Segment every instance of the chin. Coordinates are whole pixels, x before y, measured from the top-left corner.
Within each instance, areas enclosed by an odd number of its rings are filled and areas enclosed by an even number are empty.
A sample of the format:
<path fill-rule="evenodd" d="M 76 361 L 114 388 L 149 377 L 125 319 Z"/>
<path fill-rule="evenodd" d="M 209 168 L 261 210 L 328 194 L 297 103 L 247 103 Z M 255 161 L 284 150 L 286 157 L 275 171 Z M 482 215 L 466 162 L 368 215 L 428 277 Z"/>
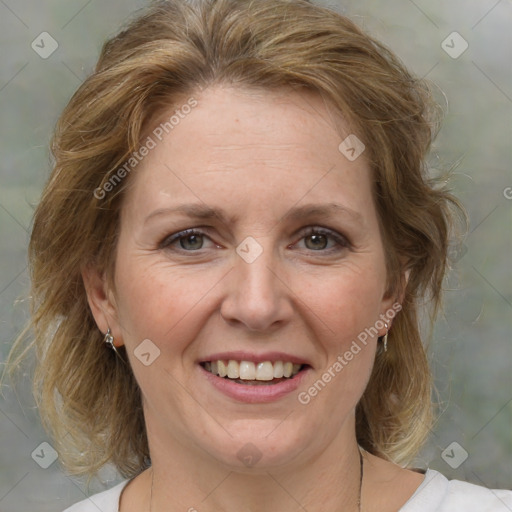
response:
<path fill-rule="evenodd" d="M 243 421 L 244 425 L 231 426 L 226 429 L 229 434 L 224 431 L 221 439 L 209 446 L 203 446 L 218 462 L 226 466 L 229 470 L 247 473 L 259 473 L 297 463 L 297 457 L 306 455 L 307 448 L 312 446 L 313 442 L 312 436 L 305 437 L 304 432 L 314 432 L 315 430 L 303 425 L 303 427 L 287 425 L 286 415 L 278 421 L 267 419 L 263 420 Z"/>

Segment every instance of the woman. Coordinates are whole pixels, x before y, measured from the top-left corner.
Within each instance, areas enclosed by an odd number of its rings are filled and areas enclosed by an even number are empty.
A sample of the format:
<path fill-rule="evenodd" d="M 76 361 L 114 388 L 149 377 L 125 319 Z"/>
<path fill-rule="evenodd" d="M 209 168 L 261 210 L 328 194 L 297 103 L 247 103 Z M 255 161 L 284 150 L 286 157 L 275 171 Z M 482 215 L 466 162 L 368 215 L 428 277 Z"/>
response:
<path fill-rule="evenodd" d="M 438 471 L 407 468 L 431 427 L 430 374 L 419 331 L 418 310 L 426 296 L 437 311 L 446 264 L 449 228 L 456 199 L 429 179 L 423 162 L 435 127 L 435 107 L 424 84 L 412 77 L 390 52 L 339 14 L 301 0 L 226 0 L 191 2 L 158 2 L 104 46 L 96 69 L 75 94 L 58 123 L 53 144 L 55 167 L 35 215 L 30 250 L 33 285 L 33 323 L 39 363 L 35 378 L 42 418 L 54 434 L 60 459 L 71 473 L 92 475 L 108 461 L 127 479 L 113 489 L 71 507 L 68 511 L 259 511 L 278 510 L 400 512 L 510 510 L 512 493 L 445 479 Z"/>

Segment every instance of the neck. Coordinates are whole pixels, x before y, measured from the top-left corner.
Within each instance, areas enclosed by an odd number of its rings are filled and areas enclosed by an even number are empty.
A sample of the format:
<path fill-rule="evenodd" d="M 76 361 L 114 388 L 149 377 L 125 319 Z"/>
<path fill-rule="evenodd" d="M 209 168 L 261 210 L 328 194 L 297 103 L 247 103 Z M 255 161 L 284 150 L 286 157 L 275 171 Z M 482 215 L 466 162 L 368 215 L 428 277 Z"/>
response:
<path fill-rule="evenodd" d="M 248 512 L 261 512 L 271 510 L 286 512 L 299 509 L 305 509 L 309 511 L 356 512 L 360 510 L 359 501 L 361 486 L 361 471 L 360 454 L 355 440 L 348 449 L 336 451 L 331 447 L 315 459 L 296 463 L 292 467 L 237 470 L 205 461 L 204 453 L 200 461 L 195 463 L 188 452 L 188 461 L 175 456 L 167 459 L 160 457 L 154 458 L 150 477 L 149 502 L 145 508 L 151 512 L 172 511 L 196 511 L 207 512 L 244 510 Z"/>

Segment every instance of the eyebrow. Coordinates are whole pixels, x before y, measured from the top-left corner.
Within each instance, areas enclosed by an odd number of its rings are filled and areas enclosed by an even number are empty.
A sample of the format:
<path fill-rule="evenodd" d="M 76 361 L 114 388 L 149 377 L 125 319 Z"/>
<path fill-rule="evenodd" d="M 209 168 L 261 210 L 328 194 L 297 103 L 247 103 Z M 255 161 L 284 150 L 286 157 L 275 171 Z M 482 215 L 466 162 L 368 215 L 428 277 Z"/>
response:
<path fill-rule="evenodd" d="M 353 221 L 363 225 L 363 217 L 360 213 L 345 206 L 335 203 L 326 203 L 324 204 L 309 204 L 298 207 L 291 208 L 280 220 L 287 218 L 296 221 L 304 220 L 305 218 L 314 217 L 320 218 L 341 215 L 347 217 Z M 238 216 L 228 216 L 221 208 L 214 208 L 204 204 L 183 204 L 170 208 L 162 208 L 155 210 L 148 215 L 144 222 L 145 224 L 155 217 L 166 216 L 174 214 L 181 214 L 193 218 L 201 220 L 210 220 L 216 218 L 225 224 L 236 223 Z"/>
<path fill-rule="evenodd" d="M 345 206 L 335 203 L 326 203 L 324 204 L 310 204 L 290 209 L 282 218 L 290 218 L 293 220 L 302 220 L 309 217 L 316 217 L 320 218 L 325 217 L 330 217 L 340 215 L 347 217 L 356 222 L 362 224 L 363 222 L 363 216 L 358 212 Z"/>
<path fill-rule="evenodd" d="M 178 206 L 170 208 L 161 208 L 153 211 L 147 216 L 144 222 L 145 224 L 153 218 L 163 216 L 167 216 L 173 214 L 181 214 L 193 218 L 203 220 L 209 220 L 217 217 L 222 222 L 227 225 L 230 221 L 235 223 L 238 217 L 229 217 L 220 209 L 210 207 L 204 204 L 183 204 Z"/>

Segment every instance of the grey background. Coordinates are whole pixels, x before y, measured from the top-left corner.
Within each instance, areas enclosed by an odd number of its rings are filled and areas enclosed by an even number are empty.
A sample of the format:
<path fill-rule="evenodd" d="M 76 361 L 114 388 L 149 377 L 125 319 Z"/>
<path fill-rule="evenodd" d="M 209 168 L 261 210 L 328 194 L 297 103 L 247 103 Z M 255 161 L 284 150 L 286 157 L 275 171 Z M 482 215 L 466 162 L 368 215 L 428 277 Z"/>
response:
<path fill-rule="evenodd" d="M 433 167 L 446 169 L 457 163 L 452 186 L 469 211 L 471 226 L 463 246 L 453 252 L 454 269 L 446 282 L 445 310 L 433 333 L 430 355 L 443 409 L 429 441 L 414 465 L 436 469 L 448 476 L 493 488 L 511 488 L 512 422 L 511 320 L 512 288 L 510 268 L 512 192 L 511 158 L 512 82 L 512 3 L 508 0 L 453 0 L 449 2 L 420 0 L 352 0 L 325 3 L 345 13 L 392 49 L 418 76 L 425 76 L 437 85 L 439 100 L 447 101 L 446 118 L 430 159 Z M 137 8 L 147 4 L 140 0 L 53 0 L 40 3 L 30 0 L 0 0 L 1 57 L 0 76 L 0 152 L 0 357 L 4 361 L 12 341 L 27 318 L 28 281 L 25 256 L 33 209 L 49 172 L 48 143 L 55 120 L 82 80 L 91 72 L 104 39 L 116 32 L 120 24 Z M 44 470 L 30 456 L 43 441 L 51 443 L 41 426 L 29 392 L 30 370 L 28 366 L 22 384 L 14 391 L 7 383 L 0 398 L 0 511 L 60 511 L 91 493 L 110 487 L 119 480 L 112 468 L 105 468 L 88 492 L 82 480 L 64 475 L 57 461 Z M 43 31 L 50 33 L 60 46 L 49 58 L 43 59 L 30 47 L 33 40 Z M 455 30 L 468 42 L 469 48 L 455 60 L 440 45 Z M 447 446 L 449 458 L 441 455 Z"/>

